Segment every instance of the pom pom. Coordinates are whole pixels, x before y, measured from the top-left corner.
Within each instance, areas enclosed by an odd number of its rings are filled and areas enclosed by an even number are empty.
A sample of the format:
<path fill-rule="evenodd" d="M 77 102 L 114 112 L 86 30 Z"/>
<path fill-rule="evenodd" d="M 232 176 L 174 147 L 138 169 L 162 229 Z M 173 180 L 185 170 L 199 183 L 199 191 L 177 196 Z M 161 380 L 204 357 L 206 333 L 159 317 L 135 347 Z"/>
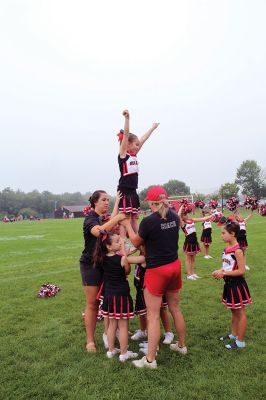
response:
<path fill-rule="evenodd" d="M 226 202 L 226 207 L 227 207 L 229 211 L 235 211 L 238 206 L 239 208 L 239 199 L 235 197 L 233 197 L 229 199 Z"/>
<path fill-rule="evenodd" d="M 50 297 L 54 297 L 61 289 L 57 286 L 53 284 L 47 283 L 45 284 L 43 284 L 40 288 L 37 296 L 41 298 Z"/>
<path fill-rule="evenodd" d="M 211 217 L 212 222 L 219 223 L 220 223 L 220 222 L 223 217 L 222 212 L 220 212 L 220 211 L 216 209 L 212 212 Z"/>
<path fill-rule="evenodd" d="M 85 208 L 84 206 L 83 212 L 84 216 L 86 216 L 90 213 L 91 209 L 91 206 L 86 206 Z"/>
<path fill-rule="evenodd" d="M 205 205 L 205 204 L 202 200 L 198 200 L 194 202 L 195 207 L 198 208 L 203 209 Z"/>
<path fill-rule="evenodd" d="M 258 210 L 259 214 L 262 216 L 266 216 L 266 203 L 262 203 L 264 204 L 259 205 Z"/>
<path fill-rule="evenodd" d="M 179 205 L 179 209 L 182 205 L 183 207 L 183 214 L 186 214 L 192 212 L 194 206 L 193 205 L 188 199 L 182 199 L 178 201 Z"/>
<path fill-rule="evenodd" d="M 218 201 L 216 200 L 210 200 L 208 204 L 208 207 L 214 209 L 216 209 L 218 205 Z"/>
<path fill-rule="evenodd" d="M 245 208 L 251 210 L 256 210 L 258 207 L 258 200 L 256 198 L 247 196 L 245 201 L 244 204 Z"/>

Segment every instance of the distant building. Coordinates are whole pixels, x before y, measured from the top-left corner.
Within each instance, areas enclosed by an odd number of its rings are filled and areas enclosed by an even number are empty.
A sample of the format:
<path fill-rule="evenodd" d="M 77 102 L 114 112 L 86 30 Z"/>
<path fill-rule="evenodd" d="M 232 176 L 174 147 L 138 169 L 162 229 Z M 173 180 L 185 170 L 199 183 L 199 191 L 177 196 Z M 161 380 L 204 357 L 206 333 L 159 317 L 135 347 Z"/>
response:
<path fill-rule="evenodd" d="M 54 218 L 58 219 L 67 218 L 82 218 L 84 217 L 84 213 L 83 211 L 86 206 L 87 208 L 87 205 L 80 205 L 76 206 L 63 206 L 59 208 L 54 211 Z"/>

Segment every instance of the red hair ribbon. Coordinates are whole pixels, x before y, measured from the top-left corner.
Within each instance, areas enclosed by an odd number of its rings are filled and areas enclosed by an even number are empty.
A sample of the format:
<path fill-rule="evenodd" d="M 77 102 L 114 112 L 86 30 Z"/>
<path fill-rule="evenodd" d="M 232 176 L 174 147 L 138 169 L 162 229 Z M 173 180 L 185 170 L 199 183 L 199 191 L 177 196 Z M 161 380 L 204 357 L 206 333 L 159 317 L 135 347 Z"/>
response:
<path fill-rule="evenodd" d="M 122 142 L 124 133 L 124 131 L 122 128 L 118 134 L 117 133 L 118 139 L 119 140 L 117 141 Z"/>
<path fill-rule="evenodd" d="M 107 236 L 106 232 L 105 234 L 103 234 L 101 241 L 102 239 L 102 243 L 105 239 L 106 241 Z"/>

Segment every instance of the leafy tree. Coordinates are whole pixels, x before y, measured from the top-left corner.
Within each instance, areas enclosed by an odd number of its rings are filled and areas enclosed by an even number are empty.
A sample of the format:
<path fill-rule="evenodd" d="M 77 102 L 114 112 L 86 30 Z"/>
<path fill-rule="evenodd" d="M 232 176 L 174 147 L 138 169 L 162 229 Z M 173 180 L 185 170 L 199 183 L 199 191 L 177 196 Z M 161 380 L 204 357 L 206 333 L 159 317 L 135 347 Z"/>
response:
<path fill-rule="evenodd" d="M 228 182 L 221 186 L 219 193 L 220 197 L 227 198 L 227 199 L 233 197 L 237 197 L 239 190 L 239 186 L 235 183 L 230 183 Z"/>
<path fill-rule="evenodd" d="M 263 188 L 265 186 L 263 174 L 262 170 L 255 160 L 247 160 L 243 162 L 239 168 L 238 168 L 235 182 L 242 187 L 242 194 L 250 196 L 254 196 L 260 198 L 262 194 Z"/>
<path fill-rule="evenodd" d="M 163 185 L 163 186 L 166 190 L 169 196 L 188 195 L 190 194 L 190 189 L 184 182 L 176 180 L 169 180 L 168 182 Z"/>
<path fill-rule="evenodd" d="M 203 200 L 203 202 L 206 196 L 205 194 L 199 193 L 194 193 L 193 196 L 193 200 L 195 201 L 199 200 Z"/>

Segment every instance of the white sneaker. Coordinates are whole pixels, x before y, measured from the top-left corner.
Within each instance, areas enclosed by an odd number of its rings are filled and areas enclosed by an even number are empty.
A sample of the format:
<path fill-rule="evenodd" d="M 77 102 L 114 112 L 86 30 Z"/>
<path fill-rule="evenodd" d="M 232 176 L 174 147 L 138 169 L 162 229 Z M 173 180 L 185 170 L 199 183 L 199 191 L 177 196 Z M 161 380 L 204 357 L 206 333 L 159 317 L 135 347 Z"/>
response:
<path fill-rule="evenodd" d="M 136 341 L 147 337 L 147 332 L 145 331 L 143 331 L 139 329 L 137 330 L 136 330 L 134 334 L 131 337 L 132 340 Z"/>
<path fill-rule="evenodd" d="M 113 357 L 119 353 L 120 353 L 120 349 L 116 348 L 115 349 L 111 351 L 107 351 L 106 355 L 109 359 Z"/>
<path fill-rule="evenodd" d="M 196 274 L 193 274 L 193 275 L 195 279 L 200 279 L 201 277 Z"/>
<path fill-rule="evenodd" d="M 167 344 L 167 345 L 171 344 L 174 338 L 174 334 L 171 332 L 165 332 L 165 336 L 163 342 L 163 344 Z"/>
<path fill-rule="evenodd" d="M 204 259 L 209 259 L 209 257 L 210 256 L 206 255 L 205 254 Z"/>
<path fill-rule="evenodd" d="M 187 347 L 183 346 L 185 347 L 179 347 L 179 345 L 177 341 L 175 344 L 170 344 L 170 349 L 176 352 L 180 352 L 178 353 L 185 355 L 187 354 Z"/>
<path fill-rule="evenodd" d="M 104 333 L 103 333 L 102 337 L 105 349 L 108 349 L 109 348 L 108 339 L 107 335 Z"/>
<path fill-rule="evenodd" d="M 213 257 L 209 255 L 208 254 L 208 259 L 212 259 Z"/>
<path fill-rule="evenodd" d="M 128 360 L 133 358 L 137 358 L 138 357 L 138 353 L 135 353 L 131 351 L 127 351 L 125 354 L 120 354 L 119 356 L 119 360 L 120 362 L 124 362 Z"/>
<path fill-rule="evenodd" d="M 145 368 L 156 369 L 157 367 L 157 363 L 155 359 L 153 362 L 148 362 L 146 358 L 146 356 L 145 355 L 142 359 L 133 361 L 132 362 L 133 365 L 138 368 Z"/>
<path fill-rule="evenodd" d="M 246 265 L 245 264 L 245 269 L 248 270 L 250 270 L 250 267 Z"/>
<path fill-rule="evenodd" d="M 190 280 L 195 280 L 197 279 L 193 276 L 195 275 L 191 275 L 187 276 L 187 279 Z"/>

